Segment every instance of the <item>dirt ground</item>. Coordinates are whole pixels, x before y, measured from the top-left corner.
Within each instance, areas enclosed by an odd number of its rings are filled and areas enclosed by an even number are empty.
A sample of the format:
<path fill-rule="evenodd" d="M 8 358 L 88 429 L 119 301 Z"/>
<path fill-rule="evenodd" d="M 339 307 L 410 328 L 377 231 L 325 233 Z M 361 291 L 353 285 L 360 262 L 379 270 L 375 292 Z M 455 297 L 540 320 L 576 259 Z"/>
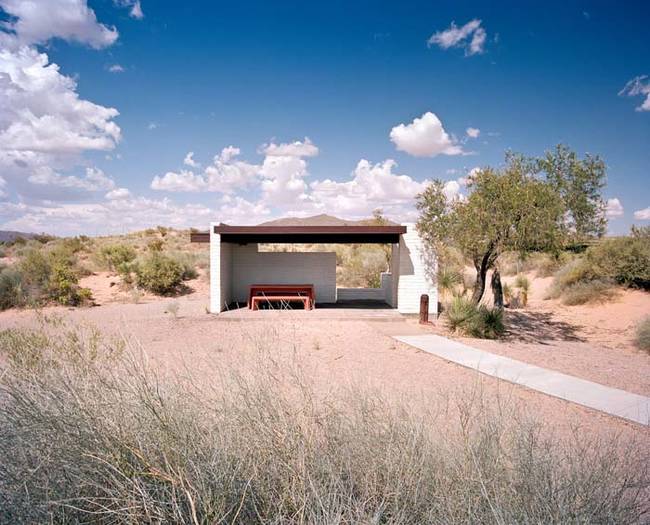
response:
<path fill-rule="evenodd" d="M 456 396 L 468 396 L 478 388 L 491 400 L 507 400 L 551 428 L 569 432 L 577 431 L 597 435 L 614 433 L 632 439 L 650 440 L 649 429 L 554 398 L 484 376 L 397 342 L 389 336 L 444 331 L 443 323 L 429 327 L 419 326 L 415 318 L 363 318 L 352 310 L 344 316 L 330 317 L 321 310 L 321 316 L 310 316 L 311 312 L 268 312 L 269 316 L 254 319 L 243 316 L 218 317 L 207 313 L 208 287 L 205 275 L 191 282 L 185 295 L 171 299 L 140 296 L 137 303 L 125 292 L 121 292 L 110 275 L 99 274 L 87 278 L 83 284 L 92 288 L 99 306 L 87 308 L 47 307 L 40 313 L 60 317 L 74 324 L 93 325 L 106 334 L 137 341 L 147 356 L 165 372 L 209 376 L 215 366 L 250 358 L 252 349 L 262 346 L 279 355 L 296 355 L 311 377 L 329 388 L 343 388 L 354 385 L 376 389 L 411 403 L 438 404 L 442 409 Z M 636 292 L 626 292 L 617 302 L 601 307 L 579 307 L 573 319 L 564 311 L 553 311 L 554 305 L 541 299 L 539 290 L 533 290 L 529 308 L 512 315 L 512 327 L 507 338 L 499 342 L 467 340 L 473 346 L 645 395 L 650 395 L 650 356 L 632 349 L 628 330 L 635 324 L 629 312 L 639 317 L 648 312 L 650 303 L 647 296 Z M 36 326 L 40 314 L 30 310 L 0 312 L 0 328 Z M 615 345 L 616 333 L 622 341 Z"/>

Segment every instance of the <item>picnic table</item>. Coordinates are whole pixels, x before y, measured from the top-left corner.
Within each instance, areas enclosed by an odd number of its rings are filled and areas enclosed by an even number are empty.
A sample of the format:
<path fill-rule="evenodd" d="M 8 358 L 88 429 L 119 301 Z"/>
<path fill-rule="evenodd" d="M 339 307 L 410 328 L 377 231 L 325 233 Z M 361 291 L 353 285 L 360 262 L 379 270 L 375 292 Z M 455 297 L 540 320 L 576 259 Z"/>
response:
<path fill-rule="evenodd" d="M 313 308 L 315 303 L 314 284 L 254 284 L 249 287 L 248 307 L 254 310 L 259 309 L 259 302 L 282 302 L 287 303 L 293 301 L 302 301 L 305 310 Z"/>

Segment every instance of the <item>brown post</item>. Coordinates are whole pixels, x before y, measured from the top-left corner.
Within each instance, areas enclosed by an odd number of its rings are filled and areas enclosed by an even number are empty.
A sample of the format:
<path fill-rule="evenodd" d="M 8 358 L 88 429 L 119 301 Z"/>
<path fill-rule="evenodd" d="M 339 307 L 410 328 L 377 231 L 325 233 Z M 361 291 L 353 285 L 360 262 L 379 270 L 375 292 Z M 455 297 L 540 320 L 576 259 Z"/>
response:
<path fill-rule="evenodd" d="M 419 319 L 420 324 L 426 324 L 430 321 L 428 320 L 429 300 L 429 296 L 426 294 L 422 294 L 420 300 L 420 321 Z"/>

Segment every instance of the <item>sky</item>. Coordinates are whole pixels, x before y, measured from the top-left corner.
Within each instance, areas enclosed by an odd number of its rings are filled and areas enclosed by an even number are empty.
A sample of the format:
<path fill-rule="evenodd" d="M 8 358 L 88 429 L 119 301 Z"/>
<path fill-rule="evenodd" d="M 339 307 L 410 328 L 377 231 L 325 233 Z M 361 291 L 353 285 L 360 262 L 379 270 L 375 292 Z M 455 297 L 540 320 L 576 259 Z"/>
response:
<path fill-rule="evenodd" d="M 288 215 L 305 216 L 324 213 L 352 219 L 368 217 L 378 207 L 391 219 L 408 223 L 416 220 L 415 197 L 432 179 L 443 179 L 449 198 L 462 198 L 473 169 L 501 166 L 507 149 L 536 157 L 564 142 L 580 155 L 600 155 L 607 164 L 608 184 L 604 192 L 611 234 L 626 233 L 632 224 L 650 224 L 650 2 L 422 2 L 418 1 L 244 2 L 141 0 L 0 0 L 0 228 L 62 235 L 120 233 L 157 225 L 206 228 L 209 223 L 252 224 Z"/>

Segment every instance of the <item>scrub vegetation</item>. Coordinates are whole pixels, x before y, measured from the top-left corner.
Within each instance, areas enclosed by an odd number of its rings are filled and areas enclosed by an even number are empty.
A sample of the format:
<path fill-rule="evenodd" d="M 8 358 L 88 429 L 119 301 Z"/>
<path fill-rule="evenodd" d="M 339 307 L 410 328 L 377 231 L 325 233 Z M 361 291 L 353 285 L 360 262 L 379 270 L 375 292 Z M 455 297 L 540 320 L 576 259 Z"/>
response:
<path fill-rule="evenodd" d="M 94 332 L 67 331 L 65 327 L 50 325 L 35 331 L 7 331 L 0 333 L 0 345 L 6 365 L 0 377 L 0 519 L 6 523 L 552 523 L 637 523 L 648 517 L 648 456 L 642 447 L 583 435 L 561 437 L 551 434 L 503 400 L 486 402 L 479 388 L 447 400 L 450 408 L 443 413 L 394 402 L 377 392 L 356 387 L 323 396 L 306 377 L 296 357 L 281 358 L 261 343 L 244 366 L 217 370 L 204 382 L 182 375 L 170 377 L 155 371 L 130 342 L 112 343 Z"/>

